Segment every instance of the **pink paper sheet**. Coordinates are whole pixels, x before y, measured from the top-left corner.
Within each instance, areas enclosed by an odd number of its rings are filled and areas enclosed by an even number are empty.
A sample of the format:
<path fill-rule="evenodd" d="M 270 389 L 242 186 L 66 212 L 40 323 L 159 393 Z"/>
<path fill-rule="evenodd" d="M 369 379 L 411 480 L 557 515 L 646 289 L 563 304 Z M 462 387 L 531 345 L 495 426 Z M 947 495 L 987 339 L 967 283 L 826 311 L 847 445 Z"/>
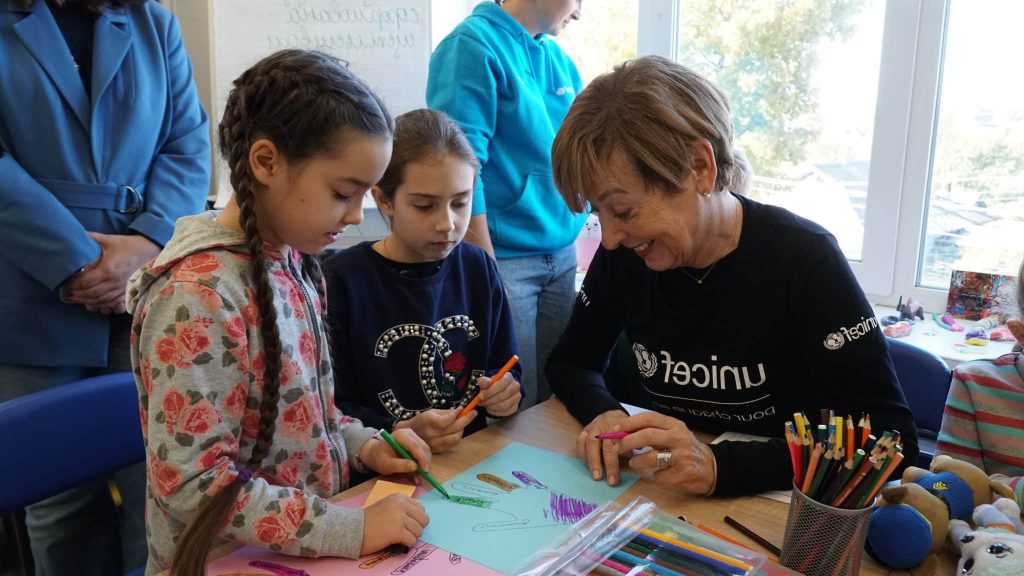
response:
<path fill-rule="evenodd" d="M 334 558 L 313 559 L 281 555 L 267 550 L 249 547 L 242 548 L 209 564 L 207 572 L 210 576 L 266 576 L 270 574 L 281 576 L 331 576 L 338 575 L 383 576 L 387 575 L 402 576 L 448 576 L 473 575 L 484 576 L 501 574 L 493 570 L 457 555 L 421 541 L 406 554 L 395 554 L 386 550 L 365 556 L 357 560 Z M 370 493 L 366 493 L 341 502 L 343 506 L 360 507 Z M 418 487 L 414 497 L 419 497 L 424 491 Z"/>

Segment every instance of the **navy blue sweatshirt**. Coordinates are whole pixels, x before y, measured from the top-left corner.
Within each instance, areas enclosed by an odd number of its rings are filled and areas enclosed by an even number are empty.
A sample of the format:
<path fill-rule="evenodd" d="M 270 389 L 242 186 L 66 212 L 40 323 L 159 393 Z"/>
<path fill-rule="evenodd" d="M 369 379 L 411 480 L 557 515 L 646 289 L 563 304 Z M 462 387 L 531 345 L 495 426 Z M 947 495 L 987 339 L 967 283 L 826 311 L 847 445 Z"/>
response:
<path fill-rule="evenodd" d="M 821 227 L 783 209 L 740 197 L 744 216 L 739 246 L 715 265 L 700 284 L 681 270 L 654 272 L 630 249 L 598 250 L 578 296 L 569 325 L 551 355 L 545 370 L 554 392 L 584 426 L 600 413 L 622 408 L 602 379 L 616 338 L 623 332 L 634 350 L 630 368 L 637 384 L 622 401 L 644 405 L 682 420 L 692 429 L 715 433 L 731 430 L 773 438 L 768 443 L 724 442 L 711 446 L 718 465 L 717 495 L 747 494 L 791 487 L 792 471 L 784 436 L 784 421 L 792 420 L 794 411 L 804 410 L 815 424 L 820 408 L 834 409 L 839 416 L 870 414 L 873 430 L 898 430 L 902 435 L 906 463 L 915 463 L 918 450 L 915 423 L 895 376 L 885 341 L 871 309 L 834 237 Z"/>
<path fill-rule="evenodd" d="M 436 271 L 425 276 L 404 273 L 372 249 L 372 242 L 365 242 L 327 258 L 323 263 L 328 292 L 328 313 L 337 406 L 347 415 L 361 419 L 364 425 L 391 430 L 396 422 L 432 408 L 444 409 L 464 406 L 478 390 L 476 378 L 493 375 L 518 350 L 509 305 L 494 262 L 481 248 L 462 242 L 438 265 Z M 466 430 L 467 434 L 485 426 L 483 412 Z M 514 379 L 521 380 L 521 366 L 511 369 Z"/>

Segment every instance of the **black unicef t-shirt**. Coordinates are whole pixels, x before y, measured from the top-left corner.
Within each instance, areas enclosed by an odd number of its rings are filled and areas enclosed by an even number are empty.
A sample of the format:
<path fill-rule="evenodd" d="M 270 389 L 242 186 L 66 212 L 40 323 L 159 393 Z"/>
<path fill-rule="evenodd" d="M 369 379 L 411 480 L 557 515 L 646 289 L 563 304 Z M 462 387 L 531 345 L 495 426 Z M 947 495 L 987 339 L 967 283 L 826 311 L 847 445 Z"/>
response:
<path fill-rule="evenodd" d="M 547 365 L 548 381 L 569 410 L 583 425 L 604 411 L 621 408 L 602 380 L 613 344 L 622 331 L 632 347 L 640 390 L 629 390 L 623 401 L 645 405 L 682 420 L 691 428 L 716 434 L 728 430 L 771 437 L 768 443 L 723 442 L 712 446 L 719 467 L 716 494 L 727 495 L 789 488 L 793 476 L 783 435 L 784 424 L 798 410 L 816 416 L 820 408 L 834 409 L 838 415 L 870 413 L 875 430 L 899 430 L 903 435 L 905 462 L 915 462 L 917 451 L 916 430 L 893 371 L 884 338 L 871 309 L 833 236 L 816 224 L 780 208 L 739 197 L 743 206 L 743 224 L 739 247 L 716 264 L 700 284 L 681 270 L 652 272 L 632 250 L 622 247 L 614 251 L 598 250 L 575 303 L 573 315 Z"/>

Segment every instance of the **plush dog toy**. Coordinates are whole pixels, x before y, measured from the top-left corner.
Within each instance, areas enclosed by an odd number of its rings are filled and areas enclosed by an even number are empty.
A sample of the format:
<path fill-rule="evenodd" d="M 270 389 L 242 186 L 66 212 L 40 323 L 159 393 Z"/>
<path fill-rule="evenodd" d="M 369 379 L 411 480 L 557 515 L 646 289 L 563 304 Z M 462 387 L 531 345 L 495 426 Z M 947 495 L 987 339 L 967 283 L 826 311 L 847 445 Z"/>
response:
<path fill-rule="evenodd" d="M 882 503 L 872 514 L 867 537 L 866 549 L 879 563 L 894 569 L 909 570 L 916 576 L 931 576 L 937 567 L 952 519 L 969 520 L 975 508 L 982 504 L 991 503 L 995 495 L 1012 498 L 1012 492 L 1007 485 L 989 479 L 982 470 L 971 464 L 940 455 L 933 459 L 929 470 L 913 467 L 906 468 L 900 485 L 884 488 L 880 493 Z"/>
<path fill-rule="evenodd" d="M 979 528 L 972 530 L 969 524 L 961 520 L 952 520 L 950 524 L 949 539 L 952 546 L 961 556 L 958 566 L 958 574 L 970 576 L 1003 576 L 1024 574 L 1024 527 L 1021 523 L 1020 509 L 1014 500 L 1007 498 L 999 498 L 992 504 L 983 504 L 975 509 L 972 519 Z"/>

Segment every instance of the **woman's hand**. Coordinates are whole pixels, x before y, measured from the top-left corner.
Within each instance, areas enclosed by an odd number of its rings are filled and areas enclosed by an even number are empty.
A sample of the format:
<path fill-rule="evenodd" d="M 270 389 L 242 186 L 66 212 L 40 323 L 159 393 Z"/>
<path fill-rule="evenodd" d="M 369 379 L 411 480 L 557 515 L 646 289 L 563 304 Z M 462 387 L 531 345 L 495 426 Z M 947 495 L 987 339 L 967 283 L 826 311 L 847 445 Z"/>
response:
<path fill-rule="evenodd" d="M 402 430 L 411 430 L 428 445 L 430 450 L 436 454 L 452 448 L 461 440 L 465 428 L 476 417 L 476 412 L 472 411 L 462 418 L 458 417 L 459 409 L 444 410 L 432 409 L 420 413 L 410 419 L 398 422 L 393 429 L 396 434 Z"/>
<path fill-rule="evenodd" d="M 108 314 L 119 314 L 125 312 L 125 293 L 128 277 L 159 253 L 161 248 L 145 237 L 137 234 L 120 235 L 111 235 L 87 232 L 100 245 L 102 252 L 99 259 L 91 263 L 79 274 L 74 275 L 68 282 L 71 301 L 85 306 L 87 310 Z"/>
<path fill-rule="evenodd" d="M 481 400 L 479 406 L 486 409 L 487 413 L 494 417 L 507 417 L 517 412 L 521 398 L 520 383 L 514 380 L 511 373 L 506 373 L 500 380 L 494 381 L 487 377 L 481 377 L 477 379 L 477 384 L 480 388 Z"/>
<path fill-rule="evenodd" d="M 578 436 L 576 442 L 577 455 L 585 460 L 594 480 L 600 480 L 606 468 L 607 470 L 607 480 L 609 485 L 617 485 L 619 478 L 619 455 L 618 444 L 611 441 L 595 438 L 599 434 L 612 431 L 620 421 L 624 420 L 629 416 L 622 410 L 612 410 L 603 413 L 594 418 L 589 424 L 585 426 Z"/>
<path fill-rule="evenodd" d="M 382 439 L 376 436 L 366 441 L 359 452 L 358 457 L 365 466 L 383 475 L 406 473 L 416 473 L 418 464 L 424 471 L 430 471 L 431 453 L 428 445 L 410 429 L 394 430 L 391 436 L 416 460 L 414 462 L 400 456 Z M 414 479 L 420 480 L 417 474 Z"/>
<path fill-rule="evenodd" d="M 365 509 L 364 516 L 363 536 L 360 555 L 376 552 L 392 544 L 401 544 L 412 547 L 422 534 L 425 526 L 430 522 L 422 503 L 403 494 L 391 494 Z"/>
<path fill-rule="evenodd" d="M 632 433 L 621 440 L 607 440 L 603 442 L 616 444 L 617 454 L 630 455 L 634 449 L 649 447 L 654 448 L 629 460 L 629 469 L 645 474 L 652 474 L 652 479 L 657 483 L 676 490 L 699 495 L 708 495 L 715 489 L 716 475 L 715 457 L 707 445 L 699 441 L 682 421 L 656 412 L 646 412 L 618 420 L 616 430 Z M 664 465 L 665 453 L 669 453 L 667 466 L 659 464 L 659 451 Z"/>

